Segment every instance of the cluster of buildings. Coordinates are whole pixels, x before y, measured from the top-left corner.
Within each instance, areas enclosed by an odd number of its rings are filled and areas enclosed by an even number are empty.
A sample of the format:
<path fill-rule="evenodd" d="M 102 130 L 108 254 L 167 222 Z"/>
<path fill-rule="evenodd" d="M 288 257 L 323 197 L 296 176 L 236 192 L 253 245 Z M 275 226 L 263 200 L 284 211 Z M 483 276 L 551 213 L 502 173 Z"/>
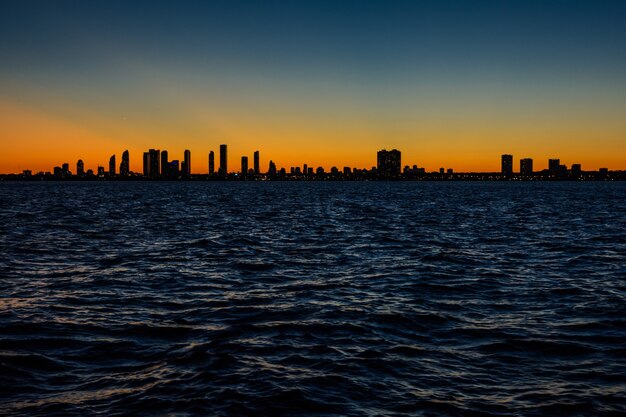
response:
<path fill-rule="evenodd" d="M 187 179 L 191 177 L 191 153 L 188 149 L 184 151 L 184 158 L 182 163 L 178 160 L 169 160 L 168 150 L 151 149 L 143 153 L 143 177 L 151 179 Z"/>
<path fill-rule="evenodd" d="M 36 176 L 52 176 L 56 179 L 69 179 L 74 178 L 78 179 L 99 178 L 111 178 L 118 177 L 116 170 L 116 156 L 112 155 L 109 160 L 109 171 L 105 171 L 104 166 L 98 166 L 96 174 L 92 169 L 85 171 L 84 161 L 80 159 L 77 161 L 75 174 L 72 173 L 68 163 L 65 163 L 60 166 L 54 166 L 52 174 L 48 173 L 40 173 Z M 119 170 L 119 177 L 128 177 L 132 174 L 130 170 L 129 157 L 129 153 L 127 150 L 123 152 Z M 22 174 L 23 176 L 28 177 L 32 176 L 32 171 L 26 169 Z"/>
<path fill-rule="evenodd" d="M 573 164 L 569 169 L 557 159 L 548 159 L 548 170 L 534 171 L 532 158 L 524 158 L 519 161 L 519 172 L 514 171 L 513 155 L 507 154 L 501 155 L 501 172 L 473 173 L 456 173 L 451 168 L 430 172 L 415 165 L 402 168 L 400 151 L 396 149 L 389 150 L 383 149 L 377 152 L 376 166 L 368 169 L 345 167 L 341 170 L 334 166 L 328 173 L 321 167 L 314 168 L 305 164 L 301 167 L 291 167 L 289 171 L 284 168 L 278 169 L 274 161 L 269 161 L 268 170 L 262 173 L 260 166 L 260 154 L 258 150 L 254 152 L 251 167 L 247 156 L 242 156 L 239 170 L 230 170 L 228 166 L 228 145 L 222 144 L 219 148 L 219 164 L 216 168 L 215 152 L 211 150 L 208 154 L 208 174 L 191 174 L 191 152 L 185 149 L 182 161 L 175 159 L 171 161 L 167 150 L 151 149 L 143 153 L 143 173 L 130 172 L 130 158 L 128 150 L 122 153 L 118 169 L 116 155 L 110 156 L 108 170 L 99 165 L 96 172 L 86 170 L 82 160 L 77 161 L 75 174 L 72 174 L 68 162 L 54 168 L 53 172 L 33 174 L 27 170 L 18 175 L 1 175 L 0 179 L 51 179 L 55 180 L 90 179 L 124 180 L 129 179 L 168 180 L 336 180 L 587 180 L 626 179 L 626 171 L 609 171 L 605 168 L 595 171 L 582 171 L 580 164 Z"/>
<path fill-rule="evenodd" d="M 501 174 L 503 179 L 582 179 L 586 176 L 587 178 L 591 174 L 596 177 L 601 176 L 608 176 L 609 172 L 607 168 L 601 168 L 597 171 L 591 173 L 587 172 L 583 172 L 581 164 L 572 164 L 570 168 L 561 163 L 560 159 L 548 159 L 548 170 L 536 171 L 533 170 L 533 158 L 524 158 L 520 159 L 520 165 L 519 174 L 515 173 L 513 167 L 513 155 L 507 154 L 501 155 Z"/>

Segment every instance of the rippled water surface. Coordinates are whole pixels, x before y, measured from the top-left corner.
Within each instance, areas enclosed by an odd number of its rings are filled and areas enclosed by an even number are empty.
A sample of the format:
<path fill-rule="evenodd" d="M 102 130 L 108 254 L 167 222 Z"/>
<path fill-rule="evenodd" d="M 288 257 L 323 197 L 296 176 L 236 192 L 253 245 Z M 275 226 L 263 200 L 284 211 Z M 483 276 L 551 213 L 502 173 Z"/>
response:
<path fill-rule="evenodd" d="M 2 183 L 0 192 L 0 414 L 29 416 L 224 415 L 486 415 L 625 415 L 626 405 L 626 183 L 148 183 Z"/>

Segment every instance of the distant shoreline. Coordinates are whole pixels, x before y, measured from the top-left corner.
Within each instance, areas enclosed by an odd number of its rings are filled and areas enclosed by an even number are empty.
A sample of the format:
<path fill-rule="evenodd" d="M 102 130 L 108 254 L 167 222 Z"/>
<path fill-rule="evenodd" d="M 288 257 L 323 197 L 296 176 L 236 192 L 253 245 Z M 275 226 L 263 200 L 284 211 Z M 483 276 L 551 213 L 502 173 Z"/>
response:
<path fill-rule="evenodd" d="M 69 177 L 61 177 L 50 174 L 39 174 L 27 176 L 20 174 L 0 174 L 0 182 L 137 182 L 258 182 L 262 181 L 301 182 L 417 182 L 421 181 L 430 182 L 465 182 L 469 181 L 478 182 L 583 182 L 626 181 L 626 171 L 614 171 L 602 172 L 595 171 L 591 172 L 584 172 L 577 176 L 568 175 L 559 177 L 544 173 L 540 173 L 530 176 L 524 176 L 517 174 L 510 176 L 504 176 L 499 173 L 463 173 L 443 174 L 435 173 L 416 176 L 403 176 L 396 178 L 380 178 L 373 176 L 358 176 L 334 175 L 329 173 L 307 176 L 287 174 L 271 176 L 263 175 L 241 177 L 237 174 L 231 174 L 224 176 L 201 174 L 193 174 L 189 177 L 182 178 L 148 178 L 141 175 L 131 175 L 127 177 L 91 176 L 79 177 L 74 175 Z"/>

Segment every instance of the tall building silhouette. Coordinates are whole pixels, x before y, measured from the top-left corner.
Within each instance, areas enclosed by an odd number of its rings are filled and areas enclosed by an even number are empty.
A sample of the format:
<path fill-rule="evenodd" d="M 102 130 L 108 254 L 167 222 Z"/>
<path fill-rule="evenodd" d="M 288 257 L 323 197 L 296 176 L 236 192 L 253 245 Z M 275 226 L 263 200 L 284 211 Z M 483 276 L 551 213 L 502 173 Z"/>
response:
<path fill-rule="evenodd" d="M 173 178 L 178 178 L 180 173 L 180 165 L 179 160 L 173 160 L 169 162 L 168 163 L 168 167 L 167 171 L 170 177 Z"/>
<path fill-rule="evenodd" d="M 274 163 L 271 159 L 269 163 L 268 174 L 270 176 L 275 176 L 277 172 L 275 163 Z"/>
<path fill-rule="evenodd" d="M 260 155 L 258 150 L 254 152 L 253 158 L 254 170 L 254 174 L 256 175 L 260 174 Z"/>
<path fill-rule="evenodd" d="M 151 178 L 155 179 L 160 177 L 160 150 L 156 149 L 150 149 L 148 153 L 148 163 L 149 167 L 148 176 Z"/>
<path fill-rule="evenodd" d="M 520 173 L 524 176 L 531 176 L 533 173 L 533 160 L 530 158 L 525 158 L 520 160 Z"/>
<path fill-rule="evenodd" d="M 209 153 L 208 158 L 208 172 L 210 175 L 215 173 L 215 164 L 214 160 L 215 158 L 214 151 L 211 150 Z"/>
<path fill-rule="evenodd" d="M 114 177 L 116 174 L 116 159 L 115 155 L 112 155 L 109 160 L 109 175 L 110 177 Z"/>
<path fill-rule="evenodd" d="M 84 171 L 84 164 L 82 160 L 83 159 L 79 159 L 77 163 L 77 165 L 76 174 L 80 177 L 84 176 L 85 172 Z"/>
<path fill-rule="evenodd" d="M 150 153 L 148 152 L 144 152 L 143 155 L 143 176 L 146 177 L 150 177 Z"/>
<path fill-rule="evenodd" d="M 555 175 L 559 173 L 560 165 L 560 159 L 549 159 L 548 169 L 550 173 L 550 174 Z"/>
<path fill-rule="evenodd" d="M 227 175 L 228 173 L 227 160 L 227 145 L 225 144 L 221 144 L 220 147 L 220 161 L 219 174 L 222 175 Z"/>
<path fill-rule="evenodd" d="M 170 176 L 170 175 L 168 153 L 168 151 L 166 150 L 162 150 L 160 156 L 160 164 L 161 174 L 164 178 Z"/>
<path fill-rule="evenodd" d="M 246 176 L 248 172 L 248 157 L 246 156 L 242 156 L 241 159 L 241 172 L 242 176 Z"/>
<path fill-rule="evenodd" d="M 182 175 L 186 177 L 190 177 L 191 171 L 191 154 L 190 150 L 186 150 L 184 151 L 183 170 Z"/>
<path fill-rule="evenodd" d="M 122 157 L 120 165 L 120 176 L 125 177 L 129 175 L 130 174 L 129 163 L 129 151 L 125 150 L 122 155 Z"/>
<path fill-rule="evenodd" d="M 513 172 L 513 156 L 509 154 L 503 154 L 501 157 L 501 172 L 503 176 L 508 177 L 512 176 Z"/>
<path fill-rule="evenodd" d="M 379 178 L 383 178 L 388 179 L 393 178 L 397 178 L 400 176 L 401 168 L 401 152 L 395 149 L 388 151 L 384 149 L 377 152 L 377 174 Z"/>

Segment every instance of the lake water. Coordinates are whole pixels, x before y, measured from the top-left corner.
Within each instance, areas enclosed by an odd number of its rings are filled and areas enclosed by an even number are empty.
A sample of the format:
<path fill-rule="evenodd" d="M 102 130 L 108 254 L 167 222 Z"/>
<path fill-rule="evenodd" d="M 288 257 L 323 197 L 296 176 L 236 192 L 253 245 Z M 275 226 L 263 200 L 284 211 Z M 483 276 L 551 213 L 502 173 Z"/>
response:
<path fill-rule="evenodd" d="M 0 183 L 0 414 L 32 416 L 225 415 L 399 415 L 448 416 L 625 415 L 626 406 L 626 183 L 435 183 L 409 182 L 333 183 L 105 182 L 101 183 Z"/>

